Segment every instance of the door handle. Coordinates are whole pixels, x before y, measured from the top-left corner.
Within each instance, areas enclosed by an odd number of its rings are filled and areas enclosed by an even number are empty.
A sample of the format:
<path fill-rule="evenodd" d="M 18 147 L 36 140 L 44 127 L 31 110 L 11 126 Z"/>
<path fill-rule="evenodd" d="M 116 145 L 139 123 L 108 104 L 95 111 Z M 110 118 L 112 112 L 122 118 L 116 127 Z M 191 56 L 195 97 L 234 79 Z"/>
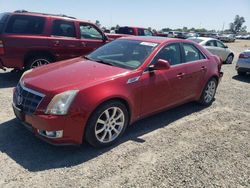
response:
<path fill-rule="evenodd" d="M 59 46 L 60 45 L 60 41 L 54 41 L 53 44 L 54 42 L 54 46 Z"/>
<path fill-rule="evenodd" d="M 85 42 L 81 42 L 82 46 L 85 47 L 87 46 Z"/>
<path fill-rule="evenodd" d="M 185 75 L 185 73 L 179 73 L 178 75 L 177 73 L 177 77 L 180 79 L 182 79 Z"/>
<path fill-rule="evenodd" d="M 207 69 L 207 67 L 206 66 L 202 66 L 201 69 L 201 70 L 206 71 Z"/>

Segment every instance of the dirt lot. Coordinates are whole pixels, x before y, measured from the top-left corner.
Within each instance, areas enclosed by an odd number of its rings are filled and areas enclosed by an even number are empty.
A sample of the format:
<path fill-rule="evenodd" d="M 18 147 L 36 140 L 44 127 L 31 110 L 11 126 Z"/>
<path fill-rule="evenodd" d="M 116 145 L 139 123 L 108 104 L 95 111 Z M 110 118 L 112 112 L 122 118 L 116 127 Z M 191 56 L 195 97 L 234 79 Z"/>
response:
<path fill-rule="evenodd" d="M 0 71 L 0 187 L 131 187 L 239 187 L 250 187 L 250 76 L 242 77 L 237 76 L 235 69 L 235 57 L 234 65 L 223 65 L 224 76 L 217 93 L 215 102 L 208 108 L 202 108 L 195 103 L 191 103 L 162 113 L 138 122 L 129 128 L 123 138 L 116 146 L 100 150 L 94 149 L 87 145 L 79 147 L 55 147 L 47 144 L 33 136 L 16 121 L 11 108 L 12 90 L 21 75 Z M 250 46 L 250 41 L 238 41 L 227 45 L 234 50 L 237 57 L 239 52 Z"/>

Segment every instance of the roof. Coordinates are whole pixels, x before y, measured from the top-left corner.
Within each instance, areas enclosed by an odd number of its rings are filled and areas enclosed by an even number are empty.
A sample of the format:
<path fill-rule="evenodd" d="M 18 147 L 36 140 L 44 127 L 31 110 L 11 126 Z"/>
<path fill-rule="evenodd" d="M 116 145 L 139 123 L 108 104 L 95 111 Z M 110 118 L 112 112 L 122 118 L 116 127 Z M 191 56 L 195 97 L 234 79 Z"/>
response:
<path fill-rule="evenodd" d="M 132 36 L 130 37 L 123 37 L 119 39 L 121 39 L 136 40 L 144 42 L 151 42 L 158 43 L 173 42 L 171 41 L 177 42 L 181 42 L 186 41 L 185 39 L 169 38 L 164 37 L 150 36 Z"/>
<path fill-rule="evenodd" d="M 204 37 L 192 37 L 188 39 L 199 39 L 204 41 L 213 40 L 218 40 L 214 38 Z"/>

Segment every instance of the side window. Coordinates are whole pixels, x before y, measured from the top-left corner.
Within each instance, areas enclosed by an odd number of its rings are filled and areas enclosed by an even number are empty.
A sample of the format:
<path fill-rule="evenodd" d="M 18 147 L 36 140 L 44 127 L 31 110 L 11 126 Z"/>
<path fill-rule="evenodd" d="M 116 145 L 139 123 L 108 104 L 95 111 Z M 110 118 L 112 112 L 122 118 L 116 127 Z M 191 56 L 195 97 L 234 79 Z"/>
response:
<path fill-rule="evenodd" d="M 216 41 L 217 47 L 221 48 L 225 48 L 225 45 L 219 41 Z"/>
<path fill-rule="evenodd" d="M 102 32 L 101 34 L 100 31 L 97 30 L 94 26 L 87 24 L 80 24 L 80 28 L 81 38 L 90 39 L 95 39 L 102 40 L 103 38 Z"/>
<path fill-rule="evenodd" d="M 74 23 L 75 22 L 71 22 L 62 20 L 56 20 L 53 22 L 52 31 L 52 35 L 56 36 L 60 36 L 76 38 L 76 33 Z"/>
<path fill-rule="evenodd" d="M 204 55 L 193 45 L 191 44 L 184 43 L 183 45 L 185 57 L 185 62 L 190 62 L 200 60 L 205 59 Z"/>
<path fill-rule="evenodd" d="M 44 26 L 45 20 L 45 19 L 41 17 L 31 16 L 15 15 L 17 16 L 12 16 L 9 21 L 7 27 L 5 31 L 6 33 L 17 34 L 42 34 Z"/>
<path fill-rule="evenodd" d="M 153 35 L 151 31 L 146 29 L 144 31 L 145 36 L 152 36 Z"/>
<path fill-rule="evenodd" d="M 173 43 L 175 44 L 170 44 L 165 47 L 162 49 L 160 51 L 156 56 L 153 61 L 153 64 L 157 62 L 160 59 L 167 60 L 170 64 L 171 65 L 176 65 L 181 64 L 181 54 L 180 45 L 177 43 Z"/>
<path fill-rule="evenodd" d="M 141 36 L 145 36 L 144 30 L 142 29 L 138 29 L 138 35 Z"/>
<path fill-rule="evenodd" d="M 214 46 L 212 47 L 216 46 L 215 41 L 213 40 L 209 40 L 211 41 L 207 41 L 206 46 Z"/>

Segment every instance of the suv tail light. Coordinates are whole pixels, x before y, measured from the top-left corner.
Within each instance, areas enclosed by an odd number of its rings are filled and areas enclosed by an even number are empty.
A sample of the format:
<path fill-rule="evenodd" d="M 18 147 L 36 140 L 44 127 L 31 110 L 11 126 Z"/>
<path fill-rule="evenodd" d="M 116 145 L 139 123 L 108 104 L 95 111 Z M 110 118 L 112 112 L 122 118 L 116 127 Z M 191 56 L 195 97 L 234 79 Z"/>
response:
<path fill-rule="evenodd" d="M 243 59 L 250 58 L 250 56 L 245 55 L 247 54 L 241 53 L 239 56 L 239 58 Z"/>
<path fill-rule="evenodd" d="M 4 48 L 3 41 L 0 40 L 0 55 L 3 55 L 4 53 Z"/>

